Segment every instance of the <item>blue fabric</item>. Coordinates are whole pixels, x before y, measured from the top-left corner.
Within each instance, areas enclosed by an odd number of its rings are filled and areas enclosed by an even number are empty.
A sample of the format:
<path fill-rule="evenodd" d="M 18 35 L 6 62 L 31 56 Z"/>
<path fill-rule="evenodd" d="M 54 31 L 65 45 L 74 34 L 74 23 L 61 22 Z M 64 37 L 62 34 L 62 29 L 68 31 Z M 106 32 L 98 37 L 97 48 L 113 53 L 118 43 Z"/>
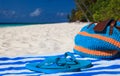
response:
<path fill-rule="evenodd" d="M 119 47 L 112 44 L 103 40 L 96 38 L 82 35 L 78 34 L 75 36 L 74 42 L 76 46 L 79 46 L 90 50 L 94 50 L 98 51 L 96 50 L 103 51 L 112 51 L 110 50 L 114 51 L 112 50 L 119 51 L 120 53 L 120 48 Z M 84 26 L 80 31 L 80 32 L 84 32 L 88 33 L 92 35 L 92 34 L 96 34 L 102 36 L 113 39 L 118 42 L 120 42 L 120 31 L 115 27 L 113 27 L 113 33 L 111 35 L 109 34 L 110 30 L 110 26 L 108 25 L 103 31 L 99 32 L 94 31 L 94 27 L 97 25 L 93 24 L 89 25 L 91 26 L 88 25 Z M 93 57 L 100 58 L 105 58 L 103 57 L 107 58 L 119 57 L 118 56 L 118 54 L 112 55 L 111 56 L 111 57 L 110 56 L 106 57 L 105 56 L 101 57 L 103 55 L 99 56 L 91 54 L 92 55 L 90 55 L 83 53 L 79 50 L 80 53 L 79 53 L 76 51 L 75 50 L 77 49 L 74 49 L 74 51 L 80 55 L 85 56 Z M 115 26 L 120 26 L 120 21 L 117 21 Z"/>
<path fill-rule="evenodd" d="M 78 60 L 88 60 L 92 61 L 93 67 L 87 69 L 83 69 L 79 72 L 71 72 L 61 73 L 49 74 L 39 73 L 32 71 L 29 70 L 25 68 L 25 65 L 30 62 L 40 62 L 44 60 L 46 58 L 50 56 L 30 56 L 12 57 L 13 58 L 7 57 L 0 57 L 0 76 L 43 76 L 41 75 L 45 76 L 43 75 L 48 76 L 89 76 L 87 75 L 92 76 L 94 75 L 99 76 L 117 76 L 115 75 L 119 76 L 120 74 L 120 59 L 110 60 L 102 60 L 91 58 L 82 58 L 78 55 L 75 55 L 75 58 L 76 56 Z"/>
<path fill-rule="evenodd" d="M 119 26 L 120 26 L 120 21 L 117 21 L 116 25 Z"/>
<path fill-rule="evenodd" d="M 105 51 L 116 50 L 120 51 L 120 48 L 119 48 L 108 42 L 95 38 L 81 35 L 77 34 L 79 35 L 76 35 L 75 41 L 74 39 L 76 45 L 81 46 L 88 49 L 93 50 L 98 50 Z"/>

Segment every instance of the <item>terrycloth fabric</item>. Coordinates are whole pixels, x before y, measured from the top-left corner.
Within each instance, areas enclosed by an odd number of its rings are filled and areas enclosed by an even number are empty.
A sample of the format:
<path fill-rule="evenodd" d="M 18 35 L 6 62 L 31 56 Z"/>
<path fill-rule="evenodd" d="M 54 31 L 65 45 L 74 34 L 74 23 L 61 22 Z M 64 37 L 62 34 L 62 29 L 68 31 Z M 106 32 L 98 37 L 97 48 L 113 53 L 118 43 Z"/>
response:
<path fill-rule="evenodd" d="M 89 27 L 88 27 L 89 25 L 86 26 L 82 28 L 80 32 L 76 35 L 75 39 L 75 43 L 74 52 L 81 55 L 81 56 L 85 56 L 86 58 L 86 56 L 100 58 L 108 59 L 109 58 L 115 58 L 119 56 L 120 46 L 120 31 L 115 27 L 113 27 L 113 33 L 110 35 L 109 36 L 110 26 L 107 26 L 105 30 L 101 32 L 97 32 L 93 30 L 95 29 L 92 29 L 97 25 L 93 24 Z M 116 23 L 116 26 L 120 26 L 120 22 L 118 20 Z"/>
<path fill-rule="evenodd" d="M 81 71 L 79 72 L 70 72 L 62 73 L 46 74 L 37 72 L 31 71 L 26 68 L 25 67 L 26 64 L 32 62 L 30 63 L 37 62 L 41 62 L 46 58 L 50 56 L 28 56 L 12 57 L 0 57 L 0 76 L 120 76 L 120 59 L 110 60 L 102 60 L 91 58 L 82 58 L 78 55 L 75 55 L 78 60 L 88 60 L 92 61 L 93 67 L 86 69 L 81 69 Z M 57 54 L 56 56 L 58 56 Z"/>

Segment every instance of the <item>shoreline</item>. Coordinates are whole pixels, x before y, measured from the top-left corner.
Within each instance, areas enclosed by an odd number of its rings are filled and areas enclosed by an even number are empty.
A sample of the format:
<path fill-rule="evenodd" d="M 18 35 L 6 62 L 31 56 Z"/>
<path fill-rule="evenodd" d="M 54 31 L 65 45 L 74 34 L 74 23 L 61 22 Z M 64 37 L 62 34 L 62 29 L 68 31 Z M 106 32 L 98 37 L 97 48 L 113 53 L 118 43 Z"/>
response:
<path fill-rule="evenodd" d="M 68 51 L 72 51 L 72 49 L 74 46 L 74 37 L 84 25 L 88 24 L 89 23 L 85 23 L 79 22 L 81 23 L 60 23 L 46 24 L 42 24 L 28 25 L 24 26 L 10 27 L 0 28 L 0 55 L 3 56 L 22 56 L 37 55 L 41 55 L 43 56 L 48 55 L 52 55 L 61 54 Z"/>

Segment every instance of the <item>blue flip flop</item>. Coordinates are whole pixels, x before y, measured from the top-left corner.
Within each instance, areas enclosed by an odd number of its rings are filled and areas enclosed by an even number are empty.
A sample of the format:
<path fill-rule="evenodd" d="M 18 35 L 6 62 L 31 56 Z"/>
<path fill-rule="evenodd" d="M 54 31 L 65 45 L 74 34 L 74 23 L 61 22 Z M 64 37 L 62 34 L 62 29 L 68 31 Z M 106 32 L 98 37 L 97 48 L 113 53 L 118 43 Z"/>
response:
<path fill-rule="evenodd" d="M 65 72 L 77 72 L 81 70 L 81 69 L 88 68 L 92 66 L 91 62 L 87 60 L 76 60 L 75 56 L 71 53 L 70 52 L 66 52 L 63 57 L 58 57 L 56 56 L 45 59 L 46 60 L 40 63 L 41 62 L 31 63 L 26 64 L 26 66 L 25 67 L 30 70 L 38 72 L 48 73 L 52 73 Z"/>

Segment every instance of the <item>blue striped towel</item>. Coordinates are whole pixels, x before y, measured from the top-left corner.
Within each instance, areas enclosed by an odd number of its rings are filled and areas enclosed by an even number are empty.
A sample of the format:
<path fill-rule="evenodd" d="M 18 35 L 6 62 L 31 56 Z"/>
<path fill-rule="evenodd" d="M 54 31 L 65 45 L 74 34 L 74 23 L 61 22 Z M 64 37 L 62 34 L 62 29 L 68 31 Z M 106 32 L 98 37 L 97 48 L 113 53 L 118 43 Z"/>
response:
<path fill-rule="evenodd" d="M 82 76 L 120 76 L 120 59 L 110 60 L 102 60 L 91 58 L 81 58 L 80 56 L 76 55 L 74 55 L 78 58 L 76 59 L 83 60 L 91 60 L 93 65 L 94 65 L 93 67 L 86 69 L 84 69 L 79 72 L 70 72 L 62 73 L 48 74 L 40 73 L 32 71 L 29 70 L 25 68 L 25 65 L 30 62 L 40 62 L 44 60 L 46 58 L 50 56 L 30 56 L 14 57 L 0 57 L 0 76 L 77 76 L 75 75 Z"/>

